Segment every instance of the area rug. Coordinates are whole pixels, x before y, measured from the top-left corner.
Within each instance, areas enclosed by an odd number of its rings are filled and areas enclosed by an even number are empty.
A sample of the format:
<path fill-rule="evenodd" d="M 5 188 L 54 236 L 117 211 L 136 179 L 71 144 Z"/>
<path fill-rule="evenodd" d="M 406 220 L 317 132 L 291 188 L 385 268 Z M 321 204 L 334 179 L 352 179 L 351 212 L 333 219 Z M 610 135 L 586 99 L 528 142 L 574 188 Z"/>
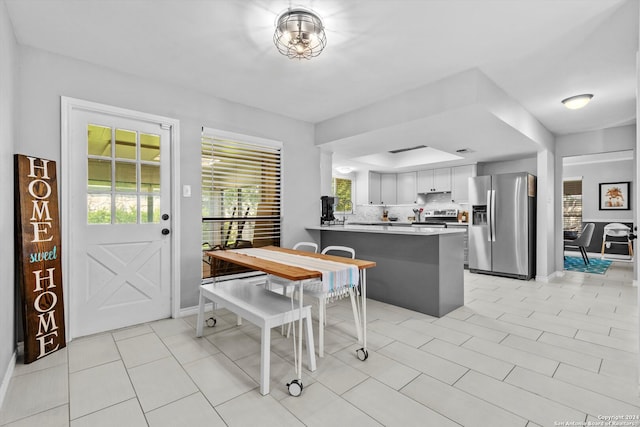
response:
<path fill-rule="evenodd" d="M 591 257 L 589 258 L 590 264 L 586 265 L 581 257 L 565 256 L 564 261 L 564 268 L 565 270 L 581 272 L 588 273 L 601 274 L 605 274 L 605 273 L 612 262 L 611 260 L 603 260 L 599 258 Z"/>

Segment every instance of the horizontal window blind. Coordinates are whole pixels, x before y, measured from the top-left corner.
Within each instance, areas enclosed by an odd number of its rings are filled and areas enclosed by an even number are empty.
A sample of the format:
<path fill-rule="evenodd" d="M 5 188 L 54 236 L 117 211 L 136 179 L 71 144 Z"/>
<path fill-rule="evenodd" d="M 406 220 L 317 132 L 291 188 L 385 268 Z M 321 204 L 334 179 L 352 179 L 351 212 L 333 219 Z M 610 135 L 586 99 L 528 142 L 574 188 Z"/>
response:
<path fill-rule="evenodd" d="M 207 130 L 203 129 L 201 148 L 202 170 L 202 224 L 203 250 L 215 250 L 273 245 L 280 246 L 281 220 L 281 144 L 277 142 Z M 215 276 L 239 273 L 241 270 L 238 266 L 214 264 L 206 255 L 203 259 L 203 277 Z"/>
<path fill-rule="evenodd" d="M 582 181 L 580 180 L 563 181 L 563 230 L 581 230 L 582 226 L 582 214 L 583 210 L 582 201 Z"/>

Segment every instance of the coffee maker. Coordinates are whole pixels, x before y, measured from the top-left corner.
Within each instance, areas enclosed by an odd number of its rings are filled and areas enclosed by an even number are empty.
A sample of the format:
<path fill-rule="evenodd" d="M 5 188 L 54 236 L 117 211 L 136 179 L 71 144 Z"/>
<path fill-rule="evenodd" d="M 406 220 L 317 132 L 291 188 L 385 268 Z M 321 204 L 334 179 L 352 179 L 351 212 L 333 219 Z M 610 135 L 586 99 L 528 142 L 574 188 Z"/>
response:
<path fill-rule="evenodd" d="M 322 210 L 321 221 L 321 225 L 328 225 L 336 219 L 334 215 L 334 206 L 338 203 L 338 198 L 333 196 L 321 196 Z"/>

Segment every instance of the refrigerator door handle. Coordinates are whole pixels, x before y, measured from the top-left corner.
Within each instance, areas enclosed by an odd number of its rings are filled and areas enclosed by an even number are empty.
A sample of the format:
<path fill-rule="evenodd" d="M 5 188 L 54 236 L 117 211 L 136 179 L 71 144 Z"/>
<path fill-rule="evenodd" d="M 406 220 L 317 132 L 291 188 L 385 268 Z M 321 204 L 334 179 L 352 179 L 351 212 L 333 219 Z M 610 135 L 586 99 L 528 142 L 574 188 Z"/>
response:
<path fill-rule="evenodd" d="M 495 242 L 496 240 L 495 231 L 496 233 L 496 199 L 495 190 L 491 190 L 491 211 L 490 215 L 491 227 L 491 241 Z"/>
<path fill-rule="evenodd" d="M 486 203 L 487 209 L 487 214 L 486 212 L 487 218 L 486 217 L 487 222 L 487 225 L 489 228 L 488 236 L 487 241 L 491 241 L 492 232 L 491 227 L 491 190 L 487 190 L 487 199 Z"/>

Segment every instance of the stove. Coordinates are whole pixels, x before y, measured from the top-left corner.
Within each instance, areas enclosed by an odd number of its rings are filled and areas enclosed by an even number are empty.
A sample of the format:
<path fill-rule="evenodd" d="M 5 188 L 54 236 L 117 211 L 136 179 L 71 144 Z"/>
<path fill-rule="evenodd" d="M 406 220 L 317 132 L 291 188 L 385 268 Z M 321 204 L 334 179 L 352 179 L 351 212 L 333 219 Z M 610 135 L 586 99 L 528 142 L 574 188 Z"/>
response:
<path fill-rule="evenodd" d="M 455 209 L 446 209 L 444 210 L 428 210 L 424 212 L 424 219 L 420 221 L 414 222 L 411 225 L 418 226 L 447 227 L 447 223 L 457 222 L 458 211 Z"/>
<path fill-rule="evenodd" d="M 453 222 L 457 222 L 458 212 L 456 209 L 445 209 L 441 210 L 429 210 L 425 211 L 424 216 L 424 221 L 432 221 Z"/>

